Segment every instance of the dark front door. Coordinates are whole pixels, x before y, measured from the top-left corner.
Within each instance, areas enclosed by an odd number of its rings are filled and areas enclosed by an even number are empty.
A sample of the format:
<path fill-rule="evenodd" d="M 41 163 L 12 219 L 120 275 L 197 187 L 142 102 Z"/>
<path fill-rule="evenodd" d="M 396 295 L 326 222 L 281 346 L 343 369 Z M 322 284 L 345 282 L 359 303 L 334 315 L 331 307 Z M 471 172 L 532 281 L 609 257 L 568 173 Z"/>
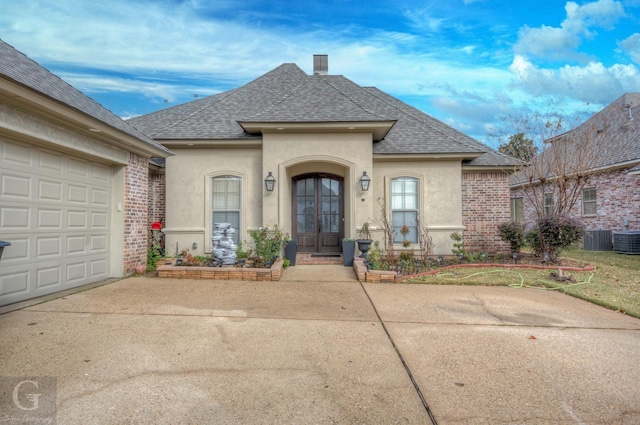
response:
<path fill-rule="evenodd" d="M 292 208 L 295 219 L 294 224 L 294 237 L 298 239 L 298 251 L 303 252 L 340 252 L 341 248 L 340 243 L 343 233 L 343 181 L 341 177 L 321 174 L 299 176 L 294 179 L 293 190 L 293 204 Z"/>

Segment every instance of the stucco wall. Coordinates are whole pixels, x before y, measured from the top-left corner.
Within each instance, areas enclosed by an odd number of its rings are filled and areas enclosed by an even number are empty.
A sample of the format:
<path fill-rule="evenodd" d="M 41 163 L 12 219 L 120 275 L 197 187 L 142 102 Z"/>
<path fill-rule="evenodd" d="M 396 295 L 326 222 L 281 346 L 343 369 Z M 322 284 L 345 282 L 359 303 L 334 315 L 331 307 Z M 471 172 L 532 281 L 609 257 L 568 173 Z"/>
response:
<path fill-rule="evenodd" d="M 499 224 L 510 221 L 510 207 L 509 174 L 501 172 L 476 172 L 464 172 L 462 176 L 462 218 L 465 229 L 462 234 L 466 250 L 470 252 L 485 252 L 489 253 L 502 252 L 508 252 L 510 246 L 500 240 L 497 228 Z"/>
<path fill-rule="evenodd" d="M 263 180 L 262 169 L 262 154 L 260 149 L 183 149 L 171 148 L 175 155 L 166 159 L 167 180 L 166 185 L 166 209 L 165 244 L 168 255 L 174 255 L 178 245 L 178 252 L 187 247 L 195 255 L 203 255 L 211 250 L 210 236 L 204 235 L 211 235 L 210 211 L 211 193 L 210 181 L 212 177 L 224 175 L 233 175 L 242 177 L 242 229 L 254 228 L 262 225 Z M 240 240 L 248 240 L 247 233 L 240 235 Z M 193 248 L 195 242 L 197 248 Z"/>
<path fill-rule="evenodd" d="M 287 232 L 291 232 L 292 220 L 291 213 L 291 179 L 297 175 L 308 173 L 322 172 L 334 174 L 344 178 L 345 237 L 355 237 L 356 228 L 371 217 L 373 210 L 373 197 L 371 191 L 363 192 L 359 189 L 359 178 L 365 170 L 371 176 L 372 164 L 372 147 L 371 134 L 367 133 L 268 133 L 264 135 L 262 179 L 272 170 L 277 182 L 276 189 L 271 193 L 266 193 L 264 199 L 264 224 L 279 223 Z"/>
<path fill-rule="evenodd" d="M 421 224 L 427 226 L 434 243 L 434 255 L 451 255 L 452 241 L 449 235 L 453 232 L 462 230 L 462 195 L 461 161 L 455 161 L 392 161 L 375 161 L 372 179 L 373 194 L 376 204 L 373 217 L 375 222 L 380 222 L 381 214 L 381 201 L 390 218 L 389 194 L 390 190 L 390 179 L 398 177 L 413 177 L 419 180 L 420 188 Z M 377 239 L 382 241 L 384 237 L 383 232 L 378 230 L 375 235 Z"/>

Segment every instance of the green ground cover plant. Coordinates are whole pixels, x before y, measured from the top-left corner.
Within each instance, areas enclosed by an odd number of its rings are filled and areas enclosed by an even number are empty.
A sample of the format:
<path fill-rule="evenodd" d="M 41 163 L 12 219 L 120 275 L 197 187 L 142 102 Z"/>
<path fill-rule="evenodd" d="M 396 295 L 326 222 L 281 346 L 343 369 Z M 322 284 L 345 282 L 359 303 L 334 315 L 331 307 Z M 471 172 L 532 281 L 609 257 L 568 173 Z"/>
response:
<path fill-rule="evenodd" d="M 499 268 L 460 268 L 446 269 L 432 276 L 423 276 L 408 280 L 407 283 L 509 286 L 515 288 L 525 287 L 558 291 L 635 317 L 640 318 L 640 256 L 617 254 L 613 252 L 599 252 L 569 249 L 562 252 L 561 259 L 570 264 L 581 264 L 595 266 L 595 271 L 582 272 L 564 271 L 565 281 L 558 281 L 553 278 L 552 273 L 559 274 L 557 269 Z"/>

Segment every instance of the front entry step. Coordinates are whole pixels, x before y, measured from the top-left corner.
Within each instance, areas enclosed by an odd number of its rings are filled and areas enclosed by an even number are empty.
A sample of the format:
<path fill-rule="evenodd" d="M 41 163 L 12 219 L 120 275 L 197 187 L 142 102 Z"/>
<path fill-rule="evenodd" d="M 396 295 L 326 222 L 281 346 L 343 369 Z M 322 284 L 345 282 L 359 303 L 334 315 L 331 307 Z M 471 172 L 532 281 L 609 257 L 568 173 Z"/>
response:
<path fill-rule="evenodd" d="M 296 265 L 343 265 L 343 259 L 342 254 L 338 253 L 297 253 L 296 258 Z"/>

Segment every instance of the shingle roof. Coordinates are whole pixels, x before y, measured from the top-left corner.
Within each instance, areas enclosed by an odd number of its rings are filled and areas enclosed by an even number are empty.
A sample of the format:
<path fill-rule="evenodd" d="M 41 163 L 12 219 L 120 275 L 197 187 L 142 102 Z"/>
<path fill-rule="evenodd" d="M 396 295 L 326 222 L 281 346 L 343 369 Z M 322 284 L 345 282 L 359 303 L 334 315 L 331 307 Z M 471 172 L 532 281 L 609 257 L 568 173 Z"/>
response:
<path fill-rule="evenodd" d="M 29 88 L 82 113 L 96 119 L 109 126 L 152 146 L 157 150 L 169 152 L 166 148 L 108 110 L 17 50 L 0 39 L 0 75 Z"/>
<path fill-rule="evenodd" d="M 528 181 L 532 176 L 538 178 L 541 174 L 545 177 L 553 177 L 558 167 L 547 166 L 547 162 L 552 162 L 557 158 L 562 158 L 564 165 L 562 169 L 567 173 L 583 170 L 600 170 L 628 165 L 634 167 L 636 162 L 640 162 L 640 93 L 626 93 L 620 97 L 576 128 L 551 140 L 547 148 L 534 159 L 535 173 L 517 172 L 511 178 L 511 184 L 516 185 Z M 590 166 L 586 167 L 580 162 L 586 162 L 587 159 Z"/>
<path fill-rule="evenodd" d="M 343 122 L 366 122 L 397 121 L 383 139 L 375 143 L 373 149 L 374 154 L 384 155 L 401 154 L 469 154 L 469 158 L 480 157 L 464 164 L 483 166 L 510 166 L 515 164 L 515 160 L 494 151 L 487 146 L 397 99 L 373 87 L 363 87 L 340 75 L 308 75 L 295 64 L 284 64 L 240 88 L 131 119 L 131 123 L 157 140 L 220 139 L 236 139 L 259 138 L 260 134 L 247 134 L 237 122 L 280 122 L 284 123 Z"/>

